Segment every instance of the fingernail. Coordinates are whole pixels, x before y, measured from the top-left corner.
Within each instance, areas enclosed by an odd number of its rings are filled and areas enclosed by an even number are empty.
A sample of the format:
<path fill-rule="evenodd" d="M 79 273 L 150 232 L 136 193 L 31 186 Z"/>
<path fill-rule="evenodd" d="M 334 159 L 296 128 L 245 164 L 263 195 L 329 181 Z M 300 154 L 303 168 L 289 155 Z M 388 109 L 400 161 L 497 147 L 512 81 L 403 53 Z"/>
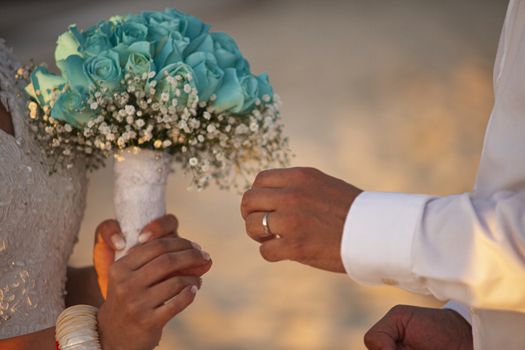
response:
<path fill-rule="evenodd" d="M 205 260 L 209 261 L 211 259 L 210 254 L 205 251 L 201 251 L 202 256 L 204 259 Z"/>
<path fill-rule="evenodd" d="M 152 236 L 152 232 L 147 231 L 140 234 L 138 238 L 139 243 L 144 243 Z"/>
<path fill-rule="evenodd" d="M 198 244 L 193 242 L 191 242 L 191 244 L 193 247 L 194 248 L 198 250 L 202 251 L 202 247 Z"/>
<path fill-rule="evenodd" d="M 120 235 L 116 234 L 115 234 L 111 236 L 111 239 L 114 245 L 117 250 L 122 250 L 125 248 L 126 244 L 124 240 Z"/>
<path fill-rule="evenodd" d="M 190 290 L 192 293 L 192 294 L 196 294 L 198 290 L 198 287 L 194 285 L 193 285 Z"/>

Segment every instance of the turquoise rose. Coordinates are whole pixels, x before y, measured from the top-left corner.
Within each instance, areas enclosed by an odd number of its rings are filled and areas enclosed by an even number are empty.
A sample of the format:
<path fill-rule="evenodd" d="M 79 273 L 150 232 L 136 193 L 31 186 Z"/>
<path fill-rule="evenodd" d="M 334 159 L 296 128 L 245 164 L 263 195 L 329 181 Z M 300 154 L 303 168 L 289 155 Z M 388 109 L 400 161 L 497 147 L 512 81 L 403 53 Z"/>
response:
<path fill-rule="evenodd" d="M 197 18 L 180 12 L 174 9 L 168 9 L 164 12 L 174 20 L 178 21 L 179 25 L 178 31 L 185 36 L 192 40 L 194 39 L 203 33 L 209 31 L 210 25 L 203 22 Z"/>
<path fill-rule="evenodd" d="M 185 61 L 193 70 L 195 75 L 196 85 L 199 95 L 199 99 L 202 101 L 208 101 L 209 99 L 214 93 L 217 88 L 221 83 L 224 76 L 224 72 L 218 65 L 214 55 L 210 53 L 200 52 L 196 52 L 187 57 Z"/>
<path fill-rule="evenodd" d="M 120 66 L 119 55 L 115 50 L 109 50 L 99 54 L 99 55 L 88 58 L 84 64 L 84 72 L 96 86 L 106 88 L 111 91 L 120 88 L 122 76 L 122 71 Z"/>
<path fill-rule="evenodd" d="M 61 120 L 81 130 L 87 123 L 91 119 L 95 118 L 95 114 L 90 111 L 85 103 L 85 99 L 80 95 L 73 92 L 62 93 L 55 103 L 51 111 L 51 116 L 57 120 Z"/>
<path fill-rule="evenodd" d="M 79 51 L 81 43 L 83 40 L 82 34 L 78 30 L 75 25 L 70 26 L 68 31 L 64 33 L 59 36 L 57 42 L 57 46 L 55 50 L 55 61 L 58 62 L 67 58 L 72 55 L 81 55 Z"/>
<path fill-rule="evenodd" d="M 215 33 L 210 33 L 214 41 L 214 45 L 215 55 L 221 67 L 226 68 L 235 67 L 237 62 L 243 58 L 238 46 L 232 37 L 226 34 L 221 32 Z"/>
<path fill-rule="evenodd" d="M 94 56 L 113 47 L 112 38 L 114 38 L 115 30 L 115 25 L 111 22 L 102 22 L 97 25 L 90 28 L 83 33 L 83 37 L 84 39 L 81 43 L 81 52 L 89 56 Z"/>
<path fill-rule="evenodd" d="M 119 53 L 121 65 L 125 67 L 124 68 L 126 73 L 131 73 L 137 75 L 141 75 L 144 73 L 148 73 L 155 70 L 155 66 L 151 56 L 151 43 L 144 41 L 140 42 L 136 42 L 123 50 L 123 51 Z"/>
<path fill-rule="evenodd" d="M 244 104 L 244 93 L 236 71 L 234 68 L 226 68 L 223 80 L 221 87 L 216 91 L 216 99 L 212 105 L 216 113 L 228 112 L 233 113 L 240 113 Z"/>
<path fill-rule="evenodd" d="M 49 105 L 52 99 L 54 91 L 62 89 L 67 81 L 63 77 L 50 73 L 46 68 L 42 67 L 37 67 L 32 73 L 30 77 L 30 84 L 26 87 L 25 91 L 41 105 L 39 106 L 44 106 Z"/>
<path fill-rule="evenodd" d="M 163 37 L 163 42 L 157 45 L 158 49 L 154 59 L 156 67 L 162 67 L 167 66 L 173 63 L 179 62 L 183 60 L 183 53 L 186 47 L 189 45 L 190 41 L 187 37 L 182 36 L 182 34 L 178 32 L 173 32 Z"/>
<path fill-rule="evenodd" d="M 257 77 L 258 83 L 259 97 L 264 103 L 271 102 L 273 99 L 273 95 L 274 95 L 272 86 L 269 82 L 269 78 L 267 73 L 263 73 Z M 269 102 L 265 97 L 266 95 L 269 99 Z"/>
<path fill-rule="evenodd" d="M 238 75 L 241 76 L 251 75 L 251 69 L 249 63 L 246 59 L 242 58 L 236 62 L 236 63 L 234 67 L 237 71 Z"/>
<path fill-rule="evenodd" d="M 244 113 L 249 113 L 255 107 L 256 101 L 259 97 L 259 84 L 257 78 L 252 75 L 248 75 L 243 77 L 240 81 L 243 93 L 244 99 L 244 103 L 239 113 L 243 114 Z"/>
<path fill-rule="evenodd" d="M 160 99 L 163 93 L 168 94 L 168 98 L 171 100 L 178 97 L 178 107 L 182 108 L 188 104 L 188 96 L 184 93 L 179 97 L 176 96 L 175 90 L 177 89 L 182 92 L 185 84 L 188 84 L 192 89 L 196 87 L 194 78 L 195 74 L 190 66 L 182 62 L 178 62 L 169 65 L 161 69 L 155 78 L 157 82 L 156 93 L 158 98 Z M 183 79 L 179 81 L 177 86 L 173 86 L 170 82 L 170 77 L 174 78 L 179 74 Z M 192 80 L 188 79 L 188 75 L 192 77 Z"/>
<path fill-rule="evenodd" d="M 186 50 L 185 54 L 190 55 L 191 53 L 200 51 L 205 52 L 214 53 L 219 65 L 222 69 L 231 68 L 236 68 L 237 63 L 243 59 L 242 55 L 236 43 L 231 37 L 224 33 L 203 33 L 190 43 Z"/>
<path fill-rule="evenodd" d="M 86 74 L 84 69 L 85 59 L 78 55 L 71 55 L 64 60 L 58 61 L 57 64 L 61 70 L 62 74 L 66 79 L 71 89 L 76 92 L 82 94 L 86 93 L 91 87 L 92 83 L 89 78 Z"/>
<path fill-rule="evenodd" d="M 128 20 L 116 26 L 115 30 L 115 34 L 116 42 L 128 45 L 132 44 L 139 41 L 146 41 L 148 34 L 148 28 L 145 24 L 136 22 L 131 20 Z"/>
<path fill-rule="evenodd" d="M 142 19 L 146 24 L 151 25 L 159 25 L 166 22 L 171 21 L 174 19 L 166 14 L 166 13 L 154 11 L 145 11 L 141 13 L 140 14 L 140 15 L 134 17 L 138 20 Z M 173 29 L 178 29 L 178 26 Z"/>

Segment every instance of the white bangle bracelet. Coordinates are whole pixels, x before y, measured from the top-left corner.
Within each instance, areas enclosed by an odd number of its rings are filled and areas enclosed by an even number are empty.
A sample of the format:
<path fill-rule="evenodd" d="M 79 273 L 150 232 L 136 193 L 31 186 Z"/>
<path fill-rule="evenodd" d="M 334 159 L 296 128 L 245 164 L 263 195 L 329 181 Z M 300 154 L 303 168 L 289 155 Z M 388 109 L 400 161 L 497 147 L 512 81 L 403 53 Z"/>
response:
<path fill-rule="evenodd" d="M 75 305 L 64 310 L 59 316 L 56 323 L 56 339 L 59 345 L 60 350 L 101 350 L 97 328 L 97 308 L 89 305 Z"/>

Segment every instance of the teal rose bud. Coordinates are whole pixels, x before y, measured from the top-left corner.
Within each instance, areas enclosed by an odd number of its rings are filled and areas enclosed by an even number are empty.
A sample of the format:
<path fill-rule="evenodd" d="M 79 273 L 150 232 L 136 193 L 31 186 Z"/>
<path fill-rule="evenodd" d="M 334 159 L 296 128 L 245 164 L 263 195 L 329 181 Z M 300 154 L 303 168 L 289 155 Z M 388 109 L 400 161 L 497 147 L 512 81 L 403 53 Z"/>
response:
<path fill-rule="evenodd" d="M 86 60 L 84 64 L 84 71 L 86 74 L 95 85 L 112 91 L 117 89 L 121 86 L 122 72 L 119 60 L 119 54 L 113 50 L 109 50 L 103 52 L 96 56 L 91 57 Z"/>
<path fill-rule="evenodd" d="M 240 82 L 243 90 L 244 102 L 242 109 L 240 111 L 241 114 L 251 112 L 255 106 L 257 99 L 259 99 L 259 83 L 256 77 L 252 75 L 247 75 L 242 78 Z"/>
<path fill-rule="evenodd" d="M 224 76 L 224 72 L 218 65 L 214 55 L 210 53 L 200 52 L 196 52 L 186 58 L 186 62 L 193 70 L 195 75 L 196 85 L 199 95 L 200 100 L 204 101 L 208 101 L 217 88 L 221 83 Z"/>
<path fill-rule="evenodd" d="M 183 36 L 178 32 L 172 32 L 164 37 L 163 43 L 161 43 L 157 46 L 160 48 L 156 54 L 154 59 L 156 67 L 162 67 L 170 65 L 170 64 L 182 61 L 183 57 L 183 53 L 186 48 L 190 42 L 188 38 Z"/>
<path fill-rule="evenodd" d="M 238 113 L 241 111 L 244 104 L 244 93 L 236 71 L 234 68 L 227 68 L 225 73 L 221 87 L 216 91 L 216 98 L 212 105 L 216 113 L 221 113 L 225 112 Z"/>
<path fill-rule="evenodd" d="M 81 130 L 87 123 L 91 119 L 95 118 L 95 114 L 90 111 L 85 103 L 86 99 L 74 92 L 66 92 L 61 94 L 55 103 L 51 111 L 51 116 L 57 120 L 61 120 Z"/>
<path fill-rule="evenodd" d="M 117 42 L 122 44 L 129 45 L 139 41 L 146 41 L 148 34 L 148 28 L 145 24 L 133 21 L 134 20 L 130 19 L 121 24 L 116 26 L 115 31 L 115 37 Z"/>
<path fill-rule="evenodd" d="M 49 72 L 46 68 L 42 67 L 37 67 L 32 73 L 30 77 L 30 84 L 26 87 L 25 91 L 41 105 L 42 107 L 50 104 L 50 103 L 53 98 L 53 94 L 60 90 L 64 87 L 66 80 L 61 76 L 56 75 Z"/>
<path fill-rule="evenodd" d="M 156 95 L 158 99 L 163 100 L 163 94 L 169 100 L 177 99 L 177 104 L 176 106 L 178 111 L 182 111 L 186 106 L 190 106 L 194 102 L 190 97 L 192 92 L 196 87 L 194 78 L 195 74 L 190 66 L 181 62 L 174 63 L 162 68 L 155 78 L 157 83 L 156 90 Z"/>

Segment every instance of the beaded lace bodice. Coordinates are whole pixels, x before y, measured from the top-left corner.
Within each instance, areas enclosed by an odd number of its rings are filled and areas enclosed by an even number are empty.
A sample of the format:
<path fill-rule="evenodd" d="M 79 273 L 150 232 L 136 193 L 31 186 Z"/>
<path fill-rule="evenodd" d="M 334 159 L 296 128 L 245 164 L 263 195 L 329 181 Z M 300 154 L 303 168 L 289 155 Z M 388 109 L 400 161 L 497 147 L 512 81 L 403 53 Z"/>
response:
<path fill-rule="evenodd" d="M 25 100 L 15 79 L 15 75 L 18 65 L 11 52 L 0 38 L 0 100 L 11 114 L 15 135 L 11 136 L 0 129 L 0 339 L 22 335 L 54 326 L 57 317 L 64 307 L 64 296 L 68 260 L 76 240 L 85 205 L 86 183 L 85 173 L 80 163 L 71 168 L 49 176 L 49 168 L 43 160 L 39 147 L 32 137 L 26 121 Z"/>

